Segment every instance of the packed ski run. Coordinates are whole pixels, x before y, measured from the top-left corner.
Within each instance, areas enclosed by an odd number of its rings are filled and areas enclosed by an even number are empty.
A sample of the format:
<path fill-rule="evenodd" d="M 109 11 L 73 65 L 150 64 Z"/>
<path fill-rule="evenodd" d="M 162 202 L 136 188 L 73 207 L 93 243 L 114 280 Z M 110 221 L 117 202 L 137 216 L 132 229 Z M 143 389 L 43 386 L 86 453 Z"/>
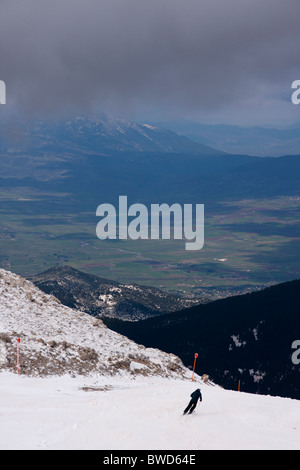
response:
<path fill-rule="evenodd" d="M 213 387 L 197 381 L 142 377 L 131 378 L 127 376 L 115 378 L 96 375 L 92 377 L 73 377 L 68 376 L 45 378 L 34 378 L 3 372 L 0 375 L 1 390 L 0 409 L 1 418 L 0 433 L 0 449 L 64 450 L 183 450 L 237 450 L 242 449 L 257 450 L 299 450 L 300 403 L 296 400 L 250 394 Z M 190 393 L 200 387 L 203 398 L 191 415 L 183 415 L 184 410 L 190 399 Z"/>

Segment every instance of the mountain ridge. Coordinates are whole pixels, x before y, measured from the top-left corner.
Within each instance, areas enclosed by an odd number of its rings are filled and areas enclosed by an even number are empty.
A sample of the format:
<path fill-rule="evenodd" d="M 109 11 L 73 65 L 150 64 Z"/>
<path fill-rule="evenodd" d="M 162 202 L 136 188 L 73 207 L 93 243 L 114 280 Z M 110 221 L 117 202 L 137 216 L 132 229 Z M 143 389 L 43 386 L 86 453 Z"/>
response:
<path fill-rule="evenodd" d="M 45 294 L 33 284 L 27 280 L 8 271 L 0 269 L 0 370 L 23 374 L 30 376 L 59 376 L 68 374 L 74 376 L 87 376 L 91 374 L 95 374 L 119 377 L 125 376 L 133 378 L 137 375 L 146 376 L 171 377 L 184 379 L 189 371 L 177 357 L 152 348 L 148 349 L 107 328 L 100 319 L 96 319 L 84 312 L 74 310 L 62 305 L 54 296 Z M 20 343 L 20 355 L 17 351 L 18 339 Z"/>
<path fill-rule="evenodd" d="M 126 284 L 103 278 L 80 271 L 69 266 L 56 266 L 44 272 L 29 278 L 34 284 L 47 294 L 52 294 L 62 302 L 66 306 L 84 311 L 98 318 L 106 317 L 117 318 L 124 320 L 135 321 L 169 312 L 190 306 L 201 301 L 201 299 L 185 299 L 173 294 L 166 293 L 156 288 L 132 284 Z"/>
<path fill-rule="evenodd" d="M 151 152 L 176 153 L 184 151 L 193 154 L 216 155 L 226 155 L 222 151 L 214 149 L 198 142 L 194 142 L 188 138 L 177 134 L 171 130 L 145 123 L 137 123 L 124 119 L 110 118 L 106 116 L 78 116 L 67 120 L 47 120 L 37 119 L 26 122 L 19 121 L 14 124 L 18 130 L 18 138 L 15 137 L 16 132 L 12 133 L 9 126 L 2 122 L 0 149 L 4 152 L 15 152 L 27 150 L 34 154 L 45 152 L 75 154 L 84 152 L 88 154 L 109 155 L 113 153 L 134 152 Z"/>
<path fill-rule="evenodd" d="M 163 127 L 171 130 L 179 135 L 185 136 L 194 141 L 210 146 L 213 144 L 214 148 L 221 149 L 227 153 L 242 154 L 264 157 L 278 157 L 286 155 L 299 155 L 300 139 L 300 130 L 298 125 L 286 127 L 254 126 L 243 126 L 223 124 L 204 124 L 191 121 L 178 120 L 154 123 L 152 124 Z"/>

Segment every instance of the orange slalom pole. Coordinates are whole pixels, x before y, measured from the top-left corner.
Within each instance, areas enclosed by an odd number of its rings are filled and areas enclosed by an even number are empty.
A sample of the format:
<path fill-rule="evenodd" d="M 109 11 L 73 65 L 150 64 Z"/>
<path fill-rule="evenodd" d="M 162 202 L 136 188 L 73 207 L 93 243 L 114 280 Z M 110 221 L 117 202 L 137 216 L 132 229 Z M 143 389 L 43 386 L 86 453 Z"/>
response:
<path fill-rule="evenodd" d="M 238 390 L 240 393 L 240 379 L 238 382 Z"/>
<path fill-rule="evenodd" d="M 192 382 L 194 379 L 194 374 L 195 370 L 196 360 L 198 356 L 197 352 L 196 354 L 195 352 L 194 361 L 193 371 L 192 378 Z"/>
<path fill-rule="evenodd" d="M 19 375 L 19 367 L 20 351 L 20 338 L 17 339 L 18 345 L 17 360 L 17 371 Z"/>

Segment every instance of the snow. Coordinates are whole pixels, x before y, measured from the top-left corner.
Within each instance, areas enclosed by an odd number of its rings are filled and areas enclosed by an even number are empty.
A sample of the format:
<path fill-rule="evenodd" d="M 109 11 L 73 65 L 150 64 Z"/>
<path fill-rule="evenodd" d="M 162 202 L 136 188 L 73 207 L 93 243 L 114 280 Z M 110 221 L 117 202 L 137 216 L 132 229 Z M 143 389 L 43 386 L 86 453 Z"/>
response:
<path fill-rule="evenodd" d="M 180 380 L 156 378 L 121 379 L 98 376 L 83 378 L 69 376 L 45 378 L 36 378 L 23 376 L 3 371 L 0 375 L 0 450 L 7 450 L 163 450 L 247 450 L 299 450 L 300 402 L 292 399 L 254 395 L 208 386 L 203 383 Z M 190 393 L 200 386 L 202 392 L 203 400 L 192 415 L 183 416 L 182 412 L 189 400 Z"/>
<path fill-rule="evenodd" d="M 246 346 L 246 342 L 245 341 L 241 342 L 239 336 L 238 334 L 238 336 L 232 335 L 231 337 L 236 347 Z"/>
<path fill-rule="evenodd" d="M 6 360 L 6 350 L 5 345 L 0 339 L 0 364 L 5 364 Z"/>

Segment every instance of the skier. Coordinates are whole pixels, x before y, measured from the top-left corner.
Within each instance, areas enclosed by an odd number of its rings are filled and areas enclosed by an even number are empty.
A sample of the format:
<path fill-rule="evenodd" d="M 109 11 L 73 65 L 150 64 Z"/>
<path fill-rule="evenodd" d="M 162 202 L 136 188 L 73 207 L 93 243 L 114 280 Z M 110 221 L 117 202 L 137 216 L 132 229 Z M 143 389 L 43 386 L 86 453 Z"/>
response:
<path fill-rule="evenodd" d="M 200 389 L 196 389 L 190 396 L 191 396 L 191 399 L 188 405 L 184 411 L 183 413 L 184 415 L 188 413 L 189 414 L 191 414 L 193 412 L 197 405 L 199 398 L 202 403 L 202 395 Z"/>

